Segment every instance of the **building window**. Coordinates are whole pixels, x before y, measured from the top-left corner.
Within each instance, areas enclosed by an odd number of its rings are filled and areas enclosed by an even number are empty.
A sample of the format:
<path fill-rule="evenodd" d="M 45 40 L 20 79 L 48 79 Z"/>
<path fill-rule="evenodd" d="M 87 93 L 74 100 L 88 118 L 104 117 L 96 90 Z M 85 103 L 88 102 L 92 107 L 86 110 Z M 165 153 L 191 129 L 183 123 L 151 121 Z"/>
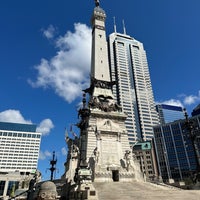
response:
<path fill-rule="evenodd" d="M 5 181 L 0 181 L 0 195 L 3 195 L 5 185 Z"/>
<path fill-rule="evenodd" d="M 9 181 L 7 193 L 7 194 L 9 197 L 11 193 L 13 188 L 16 190 L 17 189 L 18 189 L 19 182 L 15 181 Z"/>
<path fill-rule="evenodd" d="M 7 132 L 5 132 L 4 131 L 3 136 L 7 136 Z"/>

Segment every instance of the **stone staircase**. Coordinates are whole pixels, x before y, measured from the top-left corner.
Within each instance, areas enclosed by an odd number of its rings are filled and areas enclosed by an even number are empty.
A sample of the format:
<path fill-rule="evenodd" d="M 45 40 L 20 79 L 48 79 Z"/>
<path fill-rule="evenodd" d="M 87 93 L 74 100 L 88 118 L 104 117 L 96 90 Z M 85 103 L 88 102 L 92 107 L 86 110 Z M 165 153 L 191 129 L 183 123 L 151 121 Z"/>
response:
<path fill-rule="evenodd" d="M 133 182 L 103 182 L 97 182 L 93 183 L 94 186 L 97 192 L 99 199 L 100 200 L 200 200 L 200 190 L 183 190 L 176 188 L 164 186 L 149 183 L 139 182 L 135 182 L 137 181 Z"/>

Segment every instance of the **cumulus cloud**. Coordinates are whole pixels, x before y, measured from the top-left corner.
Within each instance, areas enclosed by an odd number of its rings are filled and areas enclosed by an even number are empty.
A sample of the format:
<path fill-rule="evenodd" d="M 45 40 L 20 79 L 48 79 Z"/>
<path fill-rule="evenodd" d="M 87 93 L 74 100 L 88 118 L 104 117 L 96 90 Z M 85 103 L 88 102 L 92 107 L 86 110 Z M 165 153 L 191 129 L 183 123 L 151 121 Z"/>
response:
<path fill-rule="evenodd" d="M 61 149 L 62 155 L 66 156 L 67 154 L 67 149 L 64 147 Z"/>
<path fill-rule="evenodd" d="M 197 94 L 198 95 L 188 95 L 184 94 L 178 95 L 177 99 L 171 99 L 164 101 L 160 102 L 156 102 L 156 104 L 164 104 L 176 106 L 180 106 L 184 108 L 185 106 L 189 106 L 193 105 L 198 104 L 200 103 L 200 89 Z"/>
<path fill-rule="evenodd" d="M 42 160 L 46 160 L 44 159 L 48 158 L 52 156 L 50 152 L 47 150 L 46 151 L 42 152 L 44 151 L 40 151 L 39 154 L 39 159 Z"/>
<path fill-rule="evenodd" d="M 162 102 L 157 102 L 157 104 L 163 104 L 175 106 L 179 106 L 183 107 L 183 105 L 180 100 L 174 99 L 169 99 L 171 100 L 167 100 Z"/>
<path fill-rule="evenodd" d="M 34 124 L 30 121 L 32 120 L 26 120 L 23 116 L 19 110 L 16 110 L 10 109 L 2 112 L 0 112 L 0 121 L 3 122 L 19 123 L 26 124 Z M 43 135 L 48 135 L 51 130 L 54 126 L 52 121 L 49 119 L 45 119 L 41 121 L 36 131 L 40 132 Z"/>
<path fill-rule="evenodd" d="M 51 39 L 54 38 L 55 32 L 56 34 L 56 29 L 53 25 L 49 25 L 49 27 L 48 28 L 44 30 L 45 29 L 42 30 L 43 34 L 47 39 Z"/>
<path fill-rule="evenodd" d="M 19 110 L 18 110 L 8 109 L 10 110 L 6 110 L 2 112 L 0 112 L 0 121 L 5 122 L 19 123 L 26 124 L 31 124 L 33 123 L 29 120 L 25 120 L 23 116 L 22 115 Z"/>
<path fill-rule="evenodd" d="M 91 53 L 91 29 L 85 25 L 77 22 L 74 26 L 75 30 L 74 32 L 68 31 L 65 35 L 58 38 L 55 42 L 55 46 L 58 50 L 55 56 L 48 60 L 43 58 L 41 60 L 40 64 L 35 67 L 37 73 L 36 81 L 28 80 L 32 87 L 50 88 L 54 90 L 56 94 L 65 99 L 69 103 L 70 103 L 82 94 L 81 90 L 87 88 L 89 85 L 90 61 Z"/>
<path fill-rule="evenodd" d="M 195 104 L 200 102 L 200 92 L 199 90 L 197 95 L 194 95 L 184 96 L 184 100 L 183 101 L 185 105 L 190 105 Z"/>
<path fill-rule="evenodd" d="M 52 128 L 54 128 L 54 126 L 53 122 L 49 119 L 44 119 L 44 120 L 40 122 L 39 126 L 37 128 L 37 132 L 41 132 L 43 136 L 44 135 L 48 135 Z"/>

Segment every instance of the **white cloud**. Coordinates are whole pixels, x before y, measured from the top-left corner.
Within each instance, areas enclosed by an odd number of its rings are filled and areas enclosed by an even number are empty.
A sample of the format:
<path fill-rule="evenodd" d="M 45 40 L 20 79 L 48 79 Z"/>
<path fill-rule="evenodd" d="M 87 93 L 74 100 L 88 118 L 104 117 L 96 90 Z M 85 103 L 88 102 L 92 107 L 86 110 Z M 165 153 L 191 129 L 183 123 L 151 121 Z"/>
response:
<path fill-rule="evenodd" d="M 39 159 L 41 160 L 45 160 L 46 158 L 46 157 L 42 151 L 40 151 L 39 154 Z"/>
<path fill-rule="evenodd" d="M 44 120 L 40 122 L 39 126 L 37 128 L 37 132 L 41 132 L 43 136 L 44 135 L 48 135 L 52 128 L 54 128 L 54 126 L 53 122 L 49 119 L 44 119 Z"/>
<path fill-rule="evenodd" d="M 184 96 L 184 100 L 183 100 L 185 105 L 188 105 L 195 104 L 200 102 L 200 92 L 199 90 L 197 95 L 194 95 Z"/>
<path fill-rule="evenodd" d="M 44 153 L 47 157 L 51 157 L 52 155 L 47 149 Z"/>
<path fill-rule="evenodd" d="M 52 155 L 47 149 L 46 151 L 42 152 L 44 151 L 40 151 L 39 154 L 39 159 L 41 160 L 45 160 L 47 158 L 51 157 Z"/>
<path fill-rule="evenodd" d="M 33 123 L 29 120 L 25 120 L 23 116 L 22 115 L 19 110 L 18 110 L 8 109 L 10 110 L 6 110 L 2 112 L 0 112 L 0 121 L 5 122 L 19 123 L 26 124 L 31 124 Z"/>
<path fill-rule="evenodd" d="M 156 102 L 156 104 L 164 104 L 176 106 L 180 106 L 184 108 L 184 107 L 191 106 L 195 106 L 200 103 L 200 90 L 199 90 L 197 95 L 189 95 L 187 96 L 186 94 L 182 94 L 178 95 L 177 99 L 171 99 L 164 101 L 160 102 Z"/>
<path fill-rule="evenodd" d="M 22 115 L 19 110 L 16 110 L 10 109 L 2 112 L 0 112 L 0 121 L 3 122 L 19 123 L 26 124 L 34 124 L 30 121 L 32 120 L 26 120 Z M 54 126 L 52 121 L 49 119 L 45 119 L 41 121 L 36 131 L 42 133 L 44 135 L 48 135 L 51 130 Z"/>
<path fill-rule="evenodd" d="M 62 155 L 66 156 L 68 152 L 66 148 L 64 147 L 61 149 Z"/>
<path fill-rule="evenodd" d="M 157 103 L 159 102 L 156 103 L 158 104 L 163 104 L 175 106 L 179 106 L 184 107 L 180 100 L 172 99 L 168 100 L 162 102 Z"/>
<path fill-rule="evenodd" d="M 44 36 L 48 39 L 52 39 L 54 37 L 56 30 L 56 29 L 53 25 L 49 25 L 49 26 L 46 30 L 42 30 Z"/>
<path fill-rule="evenodd" d="M 35 67 L 38 73 L 37 77 L 35 81 L 29 80 L 29 82 L 33 87 L 37 87 L 50 88 L 54 90 L 56 94 L 63 98 L 70 103 L 82 94 L 81 90 L 87 88 L 89 85 L 89 81 L 91 49 L 91 29 L 83 24 L 78 23 L 74 25 L 75 28 L 75 32 L 68 31 L 65 35 L 58 38 L 56 42 L 56 46 L 58 49 L 56 55 L 49 60 L 41 59 L 41 63 Z"/>

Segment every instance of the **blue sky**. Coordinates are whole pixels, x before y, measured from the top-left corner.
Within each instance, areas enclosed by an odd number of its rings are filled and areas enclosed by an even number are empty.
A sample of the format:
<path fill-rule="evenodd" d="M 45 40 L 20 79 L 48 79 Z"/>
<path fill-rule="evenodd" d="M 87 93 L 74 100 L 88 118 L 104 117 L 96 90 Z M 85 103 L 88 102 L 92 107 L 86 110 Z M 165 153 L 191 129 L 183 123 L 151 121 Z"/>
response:
<path fill-rule="evenodd" d="M 0 5 L 0 25 L 1 29 L 0 36 L 0 92 L 0 121 L 6 121 L 22 123 L 33 123 L 38 125 L 38 131 L 43 132 L 38 168 L 43 174 L 43 179 L 48 179 L 51 171 L 46 171 L 49 166 L 49 161 L 52 156 L 52 152 L 55 151 L 58 159 L 56 177 L 57 179 L 63 174 L 66 157 L 67 147 L 65 143 L 65 129 L 70 129 L 70 124 L 78 123 L 77 112 L 81 99 L 81 89 L 85 89 L 89 83 L 91 37 L 90 20 L 94 5 L 93 0 L 81 1 L 52 0 L 32 1 L 20 0 L 16 1 L 10 0 L 1 0 Z M 116 17 L 117 31 L 123 33 L 122 20 L 125 21 L 127 34 L 142 42 L 147 53 L 152 85 L 156 102 L 185 106 L 189 113 L 200 103 L 200 81 L 199 77 L 200 67 L 200 0 L 194 0 L 154 0 L 150 1 L 144 0 L 107 1 L 101 0 L 101 5 L 108 15 L 106 23 L 107 35 L 113 32 L 113 17 Z"/>

